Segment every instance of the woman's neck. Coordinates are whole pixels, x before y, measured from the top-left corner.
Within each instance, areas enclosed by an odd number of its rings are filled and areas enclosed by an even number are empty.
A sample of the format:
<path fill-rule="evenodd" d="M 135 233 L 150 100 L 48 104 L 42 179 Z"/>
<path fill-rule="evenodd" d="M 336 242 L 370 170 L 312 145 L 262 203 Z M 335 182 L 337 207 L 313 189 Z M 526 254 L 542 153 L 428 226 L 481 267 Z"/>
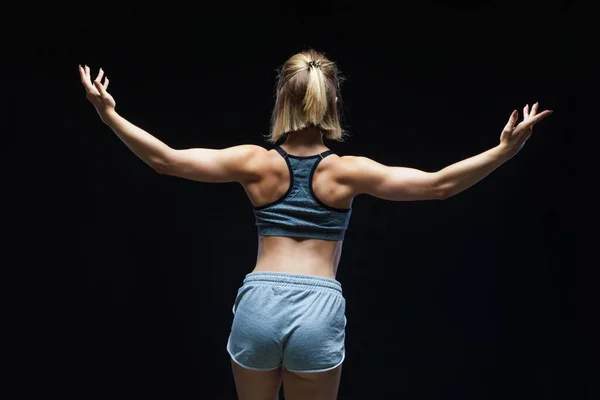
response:
<path fill-rule="evenodd" d="M 320 130 L 313 128 L 309 128 L 302 130 L 288 133 L 285 142 L 281 144 L 285 151 L 290 150 L 290 153 L 300 156 L 307 155 L 312 155 L 323 151 L 327 149 L 323 141 L 323 135 Z"/>

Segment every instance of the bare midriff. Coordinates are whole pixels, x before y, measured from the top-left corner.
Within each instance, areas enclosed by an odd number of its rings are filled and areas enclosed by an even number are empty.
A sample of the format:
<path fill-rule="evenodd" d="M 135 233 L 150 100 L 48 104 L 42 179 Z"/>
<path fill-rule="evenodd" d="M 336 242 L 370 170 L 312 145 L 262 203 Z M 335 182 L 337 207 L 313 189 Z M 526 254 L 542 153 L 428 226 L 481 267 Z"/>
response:
<path fill-rule="evenodd" d="M 299 238 L 276 236 L 258 236 L 258 248 L 257 263 L 252 272 L 268 271 L 320 276 L 335 279 L 342 249 L 342 241 L 335 241 L 316 239 Z"/>

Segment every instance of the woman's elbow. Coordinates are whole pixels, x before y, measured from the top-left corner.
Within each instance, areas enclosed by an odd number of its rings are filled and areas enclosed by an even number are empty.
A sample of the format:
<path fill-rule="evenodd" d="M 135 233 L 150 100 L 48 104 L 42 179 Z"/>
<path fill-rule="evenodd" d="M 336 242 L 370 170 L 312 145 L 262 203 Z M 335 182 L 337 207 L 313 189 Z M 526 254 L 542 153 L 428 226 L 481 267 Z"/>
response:
<path fill-rule="evenodd" d="M 159 174 L 164 175 L 170 175 L 173 173 L 173 169 L 172 165 L 165 161 L 161 159 L 150 159 L 147 163 L 153 170 Z"/>
<path fill-rule="evenodd" d="M 432 191 L 432 195 L 431 197 L 436 200 L 445 200 L 451 197 L 455 194 L 452 189 L 453 188 L 449 185 L 445 185 L 441 184 L 443 185 L 437 185 L 433 187 Z"/>

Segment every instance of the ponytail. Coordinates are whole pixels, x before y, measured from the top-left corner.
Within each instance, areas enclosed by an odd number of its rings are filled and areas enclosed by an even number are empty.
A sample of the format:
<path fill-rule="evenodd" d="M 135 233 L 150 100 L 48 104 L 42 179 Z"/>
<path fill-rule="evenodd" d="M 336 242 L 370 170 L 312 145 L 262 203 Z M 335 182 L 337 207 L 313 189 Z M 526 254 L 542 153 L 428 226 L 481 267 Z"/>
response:
<path fill-rule="evenodd" d="M 321 71 L 320 64 L 313 61 L 310 61 L 308 67 L 308 76 L 306 92 L 303 102 L 303 109 L 310 124 L 317 125 L 322 121 L 324 116 L 327 111 L 328 104 L 327 99 L 327 89 L 325 83 L 325 78 L 323 72 Z"/>

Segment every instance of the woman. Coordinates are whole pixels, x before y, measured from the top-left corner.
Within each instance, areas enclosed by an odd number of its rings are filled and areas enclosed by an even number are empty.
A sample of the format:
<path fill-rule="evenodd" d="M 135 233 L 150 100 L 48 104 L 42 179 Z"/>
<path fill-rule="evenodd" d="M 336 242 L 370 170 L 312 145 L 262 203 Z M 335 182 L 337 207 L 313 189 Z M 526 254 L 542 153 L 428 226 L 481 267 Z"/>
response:
<path fill-rule="evenodd" d="M 538 113 L 538 103 L 523 108 L 524 118 L 517 126 L 518 112 L 514 110 L 501 133 L 498 146 L 432 173 L 410 168 L 386 166 L 365 157 L 335 155 L 324 145 L 324 139 L 342 141 L 344 136 L 339 120 L 339 78 L 336 65 L 319 52 L 308 50 L 294 55 L 285 62 L 278 75 L 277 95 L 272 117 L 272 127 L 268 140 L 273 144 L 282 143 L 271 150 L 255 145 L 241 145 L 218 150 L 199 148 L 176 150 L 116 114 L 114 100 L 107 90 L 109 81 L 101 69 L 93 82 L 88 67 L 78 67 L 88 100 L 95 106 L 100 117 L 136 155 L 159 173 L 204 182 L 238 182 L 243 186 L 254 208 L 259 238 L 258 257 L 253 271 L 247 274 L 234 302 L 231 332 L 227 344 L 239 399 L 277 399 L 282 381 L 286 399 L 336 399 L 345 352 L 345 303 L 340 282 L 335 279 L 345 232 L 351 216 L 353 198 L 361 193 L 393 201 L 446 199 L 470 187 L 517 154 L 531 134 L 533 125 L 553 112 L 549 110 Z"/>

